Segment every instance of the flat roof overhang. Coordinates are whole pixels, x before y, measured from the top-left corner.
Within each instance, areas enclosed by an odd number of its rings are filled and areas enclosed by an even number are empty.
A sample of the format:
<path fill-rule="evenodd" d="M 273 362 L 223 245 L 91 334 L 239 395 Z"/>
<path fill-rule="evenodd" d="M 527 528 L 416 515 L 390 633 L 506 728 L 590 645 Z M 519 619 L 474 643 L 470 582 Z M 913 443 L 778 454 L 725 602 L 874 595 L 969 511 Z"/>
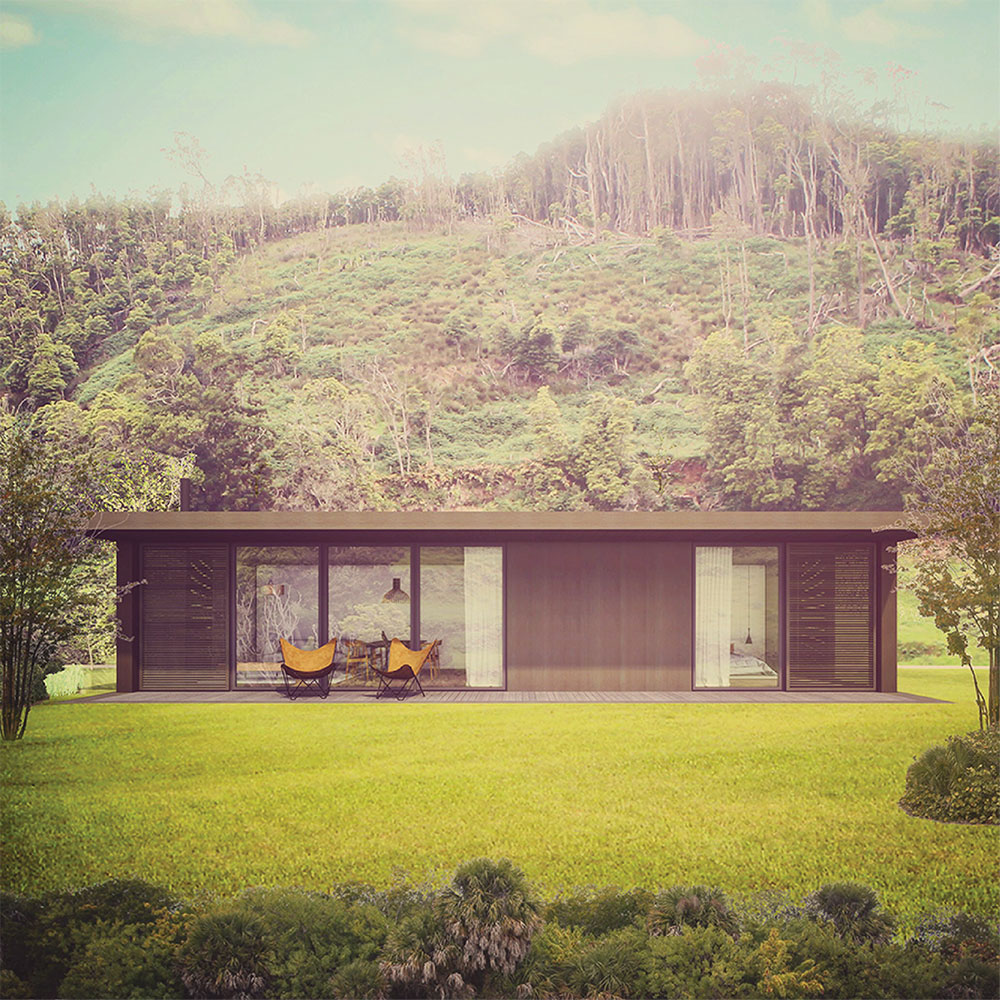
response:
<path fill-rule="evenodd" d="M 532 540 L 649 540 L 806 541 L 879 541 L 889 543 L 915 536 L 901 524 L 901 511 L 747 512 L 711 511 L 640 512 L 525 512 L 481 511 L 405 512 L 214 511 L 103 513 L 89 521 L 88 528 L 100 537 L 115 541 L 176 542 L 239 541 L 286 544 L 312 542 L 363 544 L 390 543 L 505 541 Z"/>

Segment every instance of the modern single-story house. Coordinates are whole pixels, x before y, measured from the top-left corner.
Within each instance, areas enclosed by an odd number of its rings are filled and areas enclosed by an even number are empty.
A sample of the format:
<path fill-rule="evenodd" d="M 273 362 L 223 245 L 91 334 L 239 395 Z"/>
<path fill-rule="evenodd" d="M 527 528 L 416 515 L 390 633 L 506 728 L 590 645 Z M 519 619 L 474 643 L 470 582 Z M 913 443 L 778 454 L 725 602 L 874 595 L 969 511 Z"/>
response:
<path fill-rule="evenodd" d="M 424 687 L 524 691 L 678 691 L 740 689 L 896 691 L 895 545 L 909 535 L 894 512 L 437 512 L 181 512 L 104 514 L 91 525 L 101 537 L 116 541 L 118 586 L 138 582 L 119 603 L 118 691 L 233 690 L 277 685 L 280 637 L 308 649 L 338 638 L 334 681 L 347 687 L 367 687 L 385 638 L 400 637 L 413 646 L 440 640 Z"/>

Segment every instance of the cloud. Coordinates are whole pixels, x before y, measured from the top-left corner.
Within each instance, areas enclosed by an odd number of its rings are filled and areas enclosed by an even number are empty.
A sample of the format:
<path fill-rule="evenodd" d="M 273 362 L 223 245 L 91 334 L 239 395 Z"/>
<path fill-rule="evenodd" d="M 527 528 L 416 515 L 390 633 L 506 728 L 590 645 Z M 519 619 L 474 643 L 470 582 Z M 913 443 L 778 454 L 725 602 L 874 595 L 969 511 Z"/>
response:
<path fill-rule="evenodd" d="M 812 29 L 816 31 L 829 31 L 833 26 L 833 17 L 828 0 L 802 0 L 801 9 L 805 19 Z"/>
<path fill-rule="evenodd" d="M 841 19 L 838 25 L 845 38 L 853 42 L 887 46 L 914 39 L 930 37 L 931 31 L 894 15 L 901 6 L 883 2 Z"/>
<path fill-rule="evenodd" d="M 22 18 L 6 14 L 0 14 L 0 49 L 14 49 L 38 43 L 40 39 L 31 24 Z"/>
<path fill-rule="evenodd" d="M 248 0 L 76 0 L 67 9 L 75 13 L 82 12 L 96 14 L 107 21 L 145 41 L 156 40 L 164 36 L 188 36 L 238 39 L 249 43 L 291 46 L 303 45 L 312 38 L 309 32 L 287 21 L 260 14 Z"/>
<path fill-rule="evenodd" d="M 396 0 L 396 7 L 403 15 L 399 31 L 416 46 L 449 55 L 470 58 L 481 54 L 490 44 L 508 44 L 556 65 L 565 66 L 596 59 L 633 56 L 679 58 L 697 54 L 708 48 L 708 41 L 671 14 L 646 11 L 634 5 L 611 8 L 594 4 L 591 0 L 482 0 L 475 2 L 448 0 Z"/>
<path fill-rule="evenodd" d="M 849 15 L 838 16 L 838 7 L 829 0 L 800 0 L 799 8 L 800 16 L 814 31 L 838 36 L 850 42 L 880 46 L 888 46 L 933 37 L 933 32 L 919 22 L 923 16 L 940 8 L 961 6 L 964 0 L 879 0 Z"/>

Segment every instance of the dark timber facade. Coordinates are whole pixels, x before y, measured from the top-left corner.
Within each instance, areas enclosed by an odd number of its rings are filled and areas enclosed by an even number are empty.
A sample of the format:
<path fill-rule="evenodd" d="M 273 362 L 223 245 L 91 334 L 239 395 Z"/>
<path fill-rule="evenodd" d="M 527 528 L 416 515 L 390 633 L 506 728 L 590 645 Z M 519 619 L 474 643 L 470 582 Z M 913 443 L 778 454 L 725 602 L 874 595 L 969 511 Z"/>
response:
<path fill-rule="evenodd" d="M 105 514 L 93 525 L 101 536 L 117 542 L 119 586 L 136 583 L 119 604 L 118 690 L 222 690 L 273 686 L 278 635 L 309 649 L 337 637 L 340 684 L 366 687 L 369 663 L 384 632 L 415 644 L 440 639 L 440 663 L 428 683 L 441 689 L 501 689 L 511 691 L 685 691 L 750 687 L 780 690 L 896 690 L 895 544 L 906 536 L 893 512 L 409 513 L 186 512 Z"/>

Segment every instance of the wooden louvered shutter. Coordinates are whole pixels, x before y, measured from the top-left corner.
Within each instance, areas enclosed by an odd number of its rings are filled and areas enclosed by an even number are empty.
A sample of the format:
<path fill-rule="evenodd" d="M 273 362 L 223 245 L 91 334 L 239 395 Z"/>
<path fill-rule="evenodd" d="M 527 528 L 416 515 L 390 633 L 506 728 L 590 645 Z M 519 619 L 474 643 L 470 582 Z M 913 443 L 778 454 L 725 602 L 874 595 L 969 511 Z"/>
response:
<path fill-rule="evenodd" d="M 223 546 L 186 546 L 162 547 L 146 546 L 143 552 L 142 622 L 141 633 L 140 687 L 144 690 L 225 690 L 229 688 L 228 593 L 229 586 L 228 549 Z"/>
<path fill-rule="evenodd" d="M 873 548 L 867 545 L 789 544 L 787 560 L 787 676 L 789 689 L 874 689 Z"/>

